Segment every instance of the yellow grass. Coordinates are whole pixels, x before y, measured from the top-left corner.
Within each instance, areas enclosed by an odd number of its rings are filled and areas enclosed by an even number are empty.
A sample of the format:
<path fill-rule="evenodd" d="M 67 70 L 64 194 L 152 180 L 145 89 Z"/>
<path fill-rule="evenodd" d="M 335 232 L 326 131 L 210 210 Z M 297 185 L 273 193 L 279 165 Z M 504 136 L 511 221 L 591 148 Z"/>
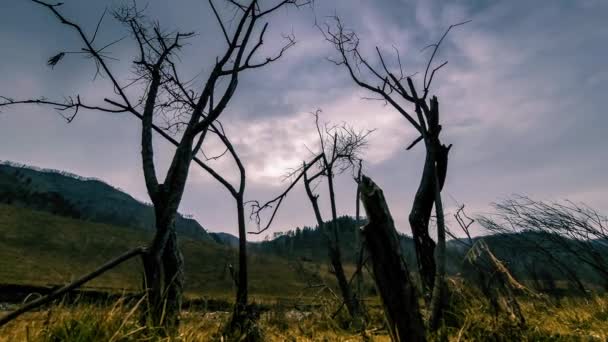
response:
<path fill-rule="evenodd" d="M 608 298 L 598 296 L 591 299 L 563 299 L 557 303 L 546 299 L 521 299 L 522 309 L 526 318 L 526 325 L 520 328 L 505 315 L 493 316 L 482 300 L 473 300 L 455 307 L 457 322 L 447 322 L 438 332 L 429 336 L 430 340 L 467 341 L 493 340 L 508 341 L 608 341 Z M 73 306 L 57 305 L 39 312 L 28 313 L 0 329 L 0 341 L 21 341 L 44 342 L 72 341 L 76 342 L 93 341 L 170 341 L 153 335 L 138 323 L 138 304 L 120 301 L 106 306 L 82 303 Z M 384 326 L 380 308 L 375 305 L 370 308 L 370 321 L 364 332 L 349 329 L 345 312 L 332 319 L 335 307 L 329 300 L 325 305 L 308 312 L 299 311 L 290 306 L 276 304 L 271 311 L 263 313 L 256 324 L 261 331 L 264 341 L 390 341 Z M 229 318 L 230 312 L 214 312 L 184 311 L 177 341 L 221 341 L 223 328 Z"/>

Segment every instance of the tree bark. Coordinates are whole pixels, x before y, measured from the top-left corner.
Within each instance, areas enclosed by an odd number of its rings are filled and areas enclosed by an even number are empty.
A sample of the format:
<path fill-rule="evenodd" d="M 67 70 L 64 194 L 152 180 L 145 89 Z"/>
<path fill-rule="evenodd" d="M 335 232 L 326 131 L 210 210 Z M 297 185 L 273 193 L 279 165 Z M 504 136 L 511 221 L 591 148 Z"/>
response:
<path fill-rule="evenodd" d="M 382 191 L 370 178 L 363 176 L 359 185 L 361 192 L 361 199 L 369 221 L 362 231 L 365 244 L 369 254 L 376 286 L 381 297 L 386 319 L 392 339 L 397 342 L 410 341 L 426 341 L 425 328 L 420 312 L 415 288 L 411 280 L 407 266 L 402 255 L 399 240 L 392 217 Z"/>

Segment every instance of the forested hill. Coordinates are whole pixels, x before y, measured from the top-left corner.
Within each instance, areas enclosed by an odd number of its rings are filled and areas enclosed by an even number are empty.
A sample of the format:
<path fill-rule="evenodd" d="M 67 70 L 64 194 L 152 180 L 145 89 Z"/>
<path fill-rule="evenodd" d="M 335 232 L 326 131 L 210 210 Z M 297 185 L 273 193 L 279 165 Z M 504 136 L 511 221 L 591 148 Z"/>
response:
<path fill-rule="evenodd" d="M 568 252 L 581 248 L 581 242 L 562 237 L 551 236 L 530 231 L 525 231 L 520 233 L 491 235 L 473 238 L 470 242 L 466 240 L 448 240 L 447 245 L 447 270 L 450 275 L 460 274 L 466 269 L 465 260 L 469 247 L 480 239 L 484 240 L 493 252 L 508 268 L 516 278 L 536 287 L 551 287 L 553 282 L 568 279 L 574 275 L 587 284 L 594 284 L 598 286 L 606 286 L 606 280 L 590 266 L 571 256 Z M 275 233 L 273 239 L 250 245 L 250 250 L 280 256 L 284 258 L 323 263 L 328 263 L 328 237 L 331 233 L 331 224 L 321 228 L 304 227 L 282 233 Z M 351 217 L 344 216 L 337 219 L 342 260 L 346 263 L 355 265 L 360 248 L 360 242 L 356 235 L 357 231 L 366 221 L 358 221 Z M 417 272 L 415 251 L 412 238 L 400 233 L 401 249 L 410 271 Z M 593 240 L 588 243 L 595 244 L 595 250 L 608 260 L 608 241 Z M 537 281 L 543 284 L 532 284 Z"/>
<path fill-rule="evenodd" d="M 0 203 L 21 207 L 45 211 L 54 214 L 94 222 L 145 230 L 154 230 L 154 215 L 153 208 L 148 204 L 140 202 L 128 194 L 97 179 L 87 178 L 56 170 L 40 169 L 33 167 L 6 162 L 0 162 Z M 211 240 L 210 236 L 196 220 L 179 215 L 176 220 L 177 229 L 180 234 L 197 239 Z"/>
<path fill-rule="evenodd" d="M 331 223 L 321 227 L 305 227 L 274 234 L 272 239 L 252 245 L 253 250 L 289 258 L 298 258 L 318 262 L 323 262 L 328 260 L 328 237 L 333 236 Z M 359 229 L 367 222 L 364 220 L 357 221 L 354 217 L 342 216 L 337 219 L 338 232 L 340 249 L 343 260 L 349 263 L 356 263 L 357 257 L 360 250 L 361 242 L 357 235 Z M 410 237 L 400 234 L 402 251 L 405 256 L 408 263 L 415 263 L 415 255 L 413 241 Z"/>

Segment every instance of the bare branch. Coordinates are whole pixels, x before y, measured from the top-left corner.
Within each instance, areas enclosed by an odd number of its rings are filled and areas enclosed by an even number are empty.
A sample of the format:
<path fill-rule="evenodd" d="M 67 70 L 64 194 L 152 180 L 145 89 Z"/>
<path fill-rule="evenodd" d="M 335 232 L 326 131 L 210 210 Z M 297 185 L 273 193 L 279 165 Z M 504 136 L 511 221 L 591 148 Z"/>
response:
<path fill-rule="evenodd" d="M 435 71 L 441 68 L 446 62 L 441 65 L 433 70 L 430 78 L 427 83 L 427 78 L 428 72 L 435 56 L 441 44 L 452 28 L 454 28 L 468 23 L 473 20 L 468 20 L 466 21 L 451 25 L 448 28 L 437 43 L 430 45 L 426 47 L 421 50 L 422 51 L 429 47 L 434 47 L 432 54 L 427 63 L 425 70 L 423 82 L 424 90 L 424 94 L 423 98 L 426 98 Z"/>

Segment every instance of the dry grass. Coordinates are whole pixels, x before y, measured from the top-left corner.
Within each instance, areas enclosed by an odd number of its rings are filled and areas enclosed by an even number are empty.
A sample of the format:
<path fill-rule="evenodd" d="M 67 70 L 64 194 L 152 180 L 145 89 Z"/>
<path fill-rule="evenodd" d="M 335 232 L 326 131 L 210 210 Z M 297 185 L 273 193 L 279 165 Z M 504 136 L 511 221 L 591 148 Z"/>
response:
<path fill-rule="evenodd" d="M 543 299 L 522 299 L 522 305 L 527 325 L 520 327 L 505 316 L 493 316 L 483 301 L 470 298 L 453 307 L 452 319 L 444 325 L 438 333 L 430 336 L 430 340 L 469 341 L 491 340 L 504 341 L 608 341 L 608 297 L 598 297 L 590 299 L 563 299 L 558 303 Z M 83 303 L 73 306 L 57 305 L 46 310 L 28 314 L 0 329 L 0 341 L 21 341 L 44 342 L 72 341 L 76 342 L 93 341 L 168 341 L 152 334 L 138 323 L 137 304 L 121 301 L 105 306 Z M 335 307 L 329 304 L 310 311 L 299 311 L 290 306 L 277 304 L 272 311 L 263 313 L 256 324 L 262 333 L 264 341 L 389 341 L 380 310 L 376 305 L 370 309 L 370 322 L 364 333 L 349 329 L 347 316 L 342 313 L 331 319 Z M 183 315 L 178 341 L 221 341 L 223 328 L 229 317 L 229 312 L 213 312 L 185 311 Z"/>

